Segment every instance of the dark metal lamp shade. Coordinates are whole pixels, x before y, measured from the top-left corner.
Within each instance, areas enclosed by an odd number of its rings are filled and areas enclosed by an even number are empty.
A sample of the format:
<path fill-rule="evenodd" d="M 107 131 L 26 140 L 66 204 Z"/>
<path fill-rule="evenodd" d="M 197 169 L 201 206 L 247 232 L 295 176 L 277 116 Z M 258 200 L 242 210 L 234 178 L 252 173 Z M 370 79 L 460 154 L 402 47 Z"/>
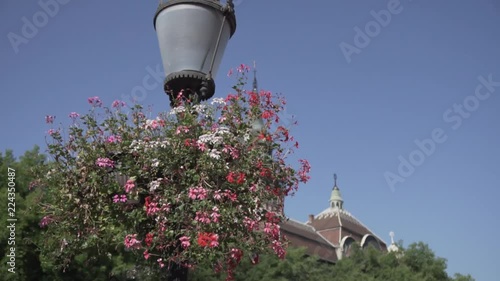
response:
<path fill-rule="evenodd" d="M 157 34 L 166 77 L 164 86 L 172 104 L 181 90 L 195 95 L 200 100 L 210 99 L 214 94 L 215 88 L 214 80 L 228 42 L 236 30 L 236 20 L 230 0 L 226 6 L 222 6 L 218 0 L 170 0 L 165 3 L 161 3 L 155 15 L 154 23 Z"/>

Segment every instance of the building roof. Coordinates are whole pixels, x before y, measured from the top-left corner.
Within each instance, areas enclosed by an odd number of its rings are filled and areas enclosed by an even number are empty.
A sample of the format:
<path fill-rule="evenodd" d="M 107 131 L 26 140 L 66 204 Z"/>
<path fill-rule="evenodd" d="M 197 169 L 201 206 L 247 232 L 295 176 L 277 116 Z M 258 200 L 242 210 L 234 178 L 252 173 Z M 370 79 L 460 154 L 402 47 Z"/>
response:
<path fill-rule="evenodd" d="M 306 254 L 313 256 L 318 256 L 322 260 L 334 263 L 337 261 L 336 247 L 315 230 L 312 226 L 303 223 L 292 219 L 289 219 L 280 225 L 283 234 L 287 237 L 290 242 L 292 246 L 299 247 L 306 247 Z"/>

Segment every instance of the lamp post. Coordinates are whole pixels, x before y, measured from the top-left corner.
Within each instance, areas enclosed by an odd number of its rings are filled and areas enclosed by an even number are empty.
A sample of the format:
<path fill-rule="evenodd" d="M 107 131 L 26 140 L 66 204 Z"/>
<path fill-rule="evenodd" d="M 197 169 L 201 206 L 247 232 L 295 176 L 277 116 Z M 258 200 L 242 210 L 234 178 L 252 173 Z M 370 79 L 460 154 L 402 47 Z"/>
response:
<path fill-rule="evenodd" d="M 236 19 L 232 0 L 228 0 L 224 6 L 217 0 L 170 0 L 165 2 L 161 1 L 154 18 L 154 26 L 157 33 L 162 60 L 166 77 L 164 83 L 165 93 L 169 96 L 171 106 L 176 106 L 175 102 L 180 94 L 182 98 L 194 101 L 202 101 L 211 98 L 215 92 L 215 84 L 214 79 L 216 75 L 228 42 L 235 32 L 236 28 Z"/>
<path fill-rule="evenodd" d="M 193 102 L 197 102 L 210 99 L 215 94 L 215 84 L 214 79 L 216 75 L 229 39 L 234 35 L 236 28 L 236 20 L 233 1 L 227 0 L 225 5 L 221 4 L 219 0 L 161 0 L 154 17 L 154 27 L 157 33 L 162 61 L 165 73 L 164 87 L 165 93 L 170 97 L 170 106 L 175 107 L 179 98 Z M 168 279 L 170 281 L 187 281 L 187 268 L 175 263 L 170 269 Z"/>

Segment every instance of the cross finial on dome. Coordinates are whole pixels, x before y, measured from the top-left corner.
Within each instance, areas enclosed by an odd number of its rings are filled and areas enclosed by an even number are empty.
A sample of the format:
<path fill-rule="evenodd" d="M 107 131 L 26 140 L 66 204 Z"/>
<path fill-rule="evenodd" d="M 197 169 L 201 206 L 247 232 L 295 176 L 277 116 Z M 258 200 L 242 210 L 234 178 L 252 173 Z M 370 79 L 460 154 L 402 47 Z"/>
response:
<path fill-rule="evenodd" d="M 338 174 L 334 173 L 334 187 L 338 186 L 337 185 L 337 175 Z"/>

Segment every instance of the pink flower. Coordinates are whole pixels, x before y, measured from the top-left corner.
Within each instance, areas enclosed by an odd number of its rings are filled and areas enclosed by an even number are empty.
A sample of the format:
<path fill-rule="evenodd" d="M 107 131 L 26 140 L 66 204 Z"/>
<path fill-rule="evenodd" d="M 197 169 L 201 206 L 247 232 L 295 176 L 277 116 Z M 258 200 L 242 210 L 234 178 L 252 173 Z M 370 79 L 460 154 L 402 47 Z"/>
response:
<path fill-rule="evenodd" d="M 196 214 L 195 220 L 200 222 L 203 223 L 207 224 L 211 222 L 211 221 L 207 212 L 205 212 L 197 211 Z"/>
<path fill-rule="evenodd" d="M 119 100 L 115 100 L 114 102 L 113 100 L 112 107 L 115 108 L 120 108 L 126 106 L 126 103 L 123 101 Z"/>
<path fill-rule="evenodd" d="M 117 135 L 112 135 L 108 137 L 107 140 L 108 143 L 118 143 L 122 141 L 122 140 L 121 136 Z"/>
<path fill-rule="evenodd" d="M 150 255 L 148 251 L 146 249 L 143 253 L 143 255 L 146 260 L 149 259 Z"/>
<path fill-rule="evenodd" d="M 229 200 L 233 202 L 237 201 L 237 194 L 231 191 L 227 190 L 224 192 L 224 196 L 229 199 Z"/>
<path fill-rule="evenodd" d="M 53 129 L 49 129 L 47 132 L 48 134 L 52 136 L 53 134 L 57 133 L 57 131 Z"/>
<path fill-rule="evenodd" d="M 163 204 L 161 208 L 162 211 L 166 213 L 170 212 L 171 208 L 171 205 L 169 204 Z"/>
<path fill-rule="evenodd" d="M 176 133 L 177 135 L 181 133 L 182 132 L 186 133 L 189 132 L 189 128 L 186 126 L 178 126 L 176 130 Z"/>
<path fill-rule="evenodd" d="M 233 259 L 237 262 L 235 263 L 239 263 L 243 255 L 243 251 L 239 249 L 235 248 L 232 248 L 231 251 L 230 255 L 232 259 Z"/>
<path fill-rule="evenodd" d="M 96 161 L 96 165 L 100 167 L 106 167 L 113 168 L 115 164 L 116 163 L 112 160 L 108 158 L 98 158 Z"/>
<path fill-rule="evenodd" d="M 239 151 L 235 148 L 229 145 L 225 145 L 223 149 L 221 150 L 225 153 L 229 153 L 233 159 L 235 159 L 239 158 Z"/>
<path fill-rule="evenodd" d="M 220 191 L 222 190 L 218 190 L 214 192 L 213 198 L 216 200 L 221 200 L 223 195 L 224 194 Z"/>
<path fill-rule="evenodd" d="M 241 64 L 241 65 L 237 67 L 237 71 L 240 73 L 247 72 L 250 70 L 250 67 L 244 64 Z"/>
<path fill-rule="evenodd" d="M 102 106 L 102 101 L 98 98 L 100 97 L 95 96 L 93 97 L 89 97 L 88 99 L 88 103 L 93 106 L 95 107 L 99 107 Z"/>
<path fill-rule="evenodd" d="M 160 259 L 157 259 L 157 261 L 159 264 L 160 268 L 163 268 L 165 265 L 163 262 L 162 258 L 158 258 Z"/>
<path fill-rule="evenodd" d="M 203 152 L 207 150 L 205 143 L 201 142 L 197 142 L 197 146 L 199 150 Z"/>
<path fill-rule="evenodd" d="M 216 223 L 218 222 L 221 215 L 219 213 L 219 209 L 217 207 L 213 207 L 212 210 L 213 211 L 210 216 L 213 222 Z"/>
<path fill-rule="evenodd" d="M 43 228 L 45 227 L 52 222 L 52 220 L 50 216 L 44 216 L 41 220 L 39 224 L 40 227 Z"/>
<path fill-rule="evenodd" d="M 256 184 L 252 184 L 249 189 L 251 192 L 255 192 L 257 189 L 257 185 Z"/>
<path fill-rule="evenodd" d="M 247 217 L 245 217 L 243 221 L 244 225 L 246 226 L 249 231 L 258 230 L 258 225 L 257 221 L 251 219 Z"/>
<path fill-rule="evenodd" d="M 158 203 L 156 202 L 150 202 L 146 208 L 146 210 L 147 216 L 151 216 L 153 215 L 161 209 L 159 208 L 158 207 Z"/>
<path fill-rule="evenodd" d="M 75 112 L 71 112 L 69 115 L 70 118 L 75 119 L 79 117 L 80 115 L 79 114 Z"/>
<path fill-rule="evenodd" d="M 122 202 L 123 203 L 127 201 L 127 196 L 125 195 L 114 195 L 113 197 L 113 201 L 114 203 L 118 203 Z"/>
<path fill-rule="evenodd" d="M 278 241 L 276 240 L 272 242 L 272 248 L 275 252 L 277 256 L 281 259 L 284 259 L 286 254 L 285 249 L 284 251 L 283 245 Z"/>
<path fill-rule="evenodd" d="M 131 179 L 128 179 L 124 187 L 125 188 L 125 192 L 130 193 L 135 187 L 135 180 Z"/>
<path fill-rule="evenodd" d="M 200 186 L 201 187 L 190 188 L 189 191 L 189 198 L 191 198 L 193 200 L 200 199 L 198 200 L 203 200 L 207 198 L 207 190 L 204 188 Z"/>
<path fill-rule="evenodd" d="M 180 242 L 181 242 L 181 246 L 185 249 L 189 247 L 190 245 L 190 238 L 186 236 L 183 236 L 179 238 Z"/>
<path fill-rule="evenodd" d="M 55 116 L 47 115 L 46 114 L 45 119 L 46 123 L 48 124 L 52 124 L 55 118 Z"/>
<path fill-rule="evenodd" d="M 126 236 L 124 242 L 126 248 L 132 248 L 137 249 L 141 247 L 141 243 L 140 241 L 136 239 L 137 235 L 138 234 L 129 235 L 131 234 L 127 235 Z"/>
<path fill-rule="evenodd" d="M 299 162 L 301 163 L 301 167 L 299 171 L 298 172 L 299 177 L 301 182 L 306 183 L 310 178 L 309 174 L 311 167 L 308 161 L 304 159 L 300 159 Z"/>
<path fill-rule="evenodd" d="M 231 68 L 228 72 L 227 76 L 230 77 L 233 75 L 233 69 Z"/>

